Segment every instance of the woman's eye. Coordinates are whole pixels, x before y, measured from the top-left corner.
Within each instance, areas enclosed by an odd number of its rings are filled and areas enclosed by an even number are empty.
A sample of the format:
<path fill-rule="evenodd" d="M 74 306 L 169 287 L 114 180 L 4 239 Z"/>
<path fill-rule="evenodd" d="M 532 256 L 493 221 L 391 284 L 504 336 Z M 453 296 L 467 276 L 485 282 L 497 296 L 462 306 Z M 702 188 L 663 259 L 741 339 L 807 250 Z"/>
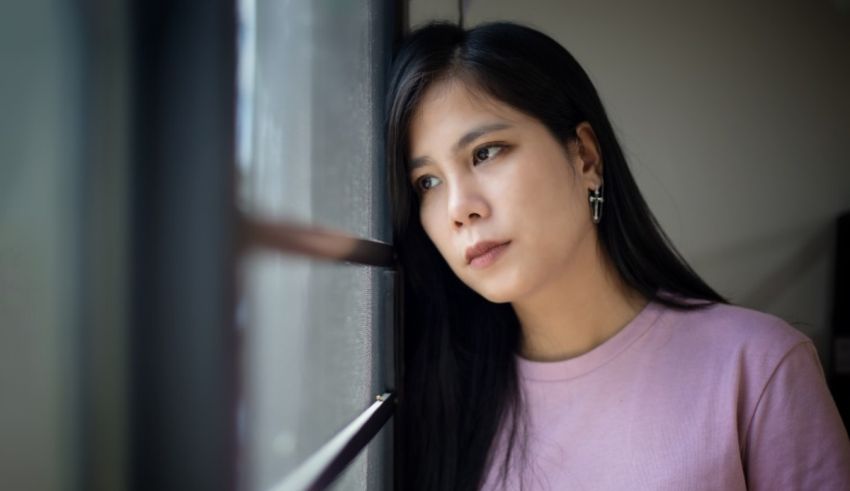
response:
<path fill-rule="evenodd" d="M 477 149 L 474 153 L 474 162 L 478 163 L 493 157 L 501 151 L 504 145 L 489 145 Z"/>
<path fill-rule="evenodd" d="M 423 176 L 416 181 L 416 186 L 419 191 L 423 192 L 429 190 L 435 186 L 439 183 L 439 179 L 433 176 Z"/>

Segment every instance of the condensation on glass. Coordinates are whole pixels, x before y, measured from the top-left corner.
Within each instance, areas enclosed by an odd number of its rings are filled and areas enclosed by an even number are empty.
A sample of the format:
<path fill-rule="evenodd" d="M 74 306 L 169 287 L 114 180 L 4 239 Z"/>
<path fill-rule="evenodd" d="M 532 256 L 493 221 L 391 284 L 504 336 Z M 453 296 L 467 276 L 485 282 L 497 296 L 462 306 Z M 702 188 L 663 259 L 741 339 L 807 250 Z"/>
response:
<path fill-rule="evenodd" d="M 381 166 L 381 81 L 385 49 L 378 24 L 381 14 L 375 1 L 239 0 L 239 93 L 237 111 L 237 201 L 242 212 L 250 217 L 314 225 L 368 239 L 389 242 Z M 240 482 L 243 489 L 268 489 L 276 484 L 365 409 L 387 388 L 384 319 L 392 288 L 392 274 L 380 268 L 321 261 L 269 251 L 254 251 L 243 257 L 239 266 L 240 292 L 237 311 L 241 342 L 242 378 L 239 412 Z M 384 489 L 390 428 L 384 428 L 333 485 L 339 489 Z"/>

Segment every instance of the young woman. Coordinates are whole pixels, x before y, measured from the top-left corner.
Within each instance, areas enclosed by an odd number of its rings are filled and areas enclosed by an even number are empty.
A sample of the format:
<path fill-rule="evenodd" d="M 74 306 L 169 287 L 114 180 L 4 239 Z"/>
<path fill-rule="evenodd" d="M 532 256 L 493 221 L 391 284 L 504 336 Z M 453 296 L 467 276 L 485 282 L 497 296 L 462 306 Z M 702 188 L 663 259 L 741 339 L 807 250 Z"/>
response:
<path fill-rule="evenodd" d="M 545 489 L 737 490 L 850 489 L 850 442 L 828 390 L 812 340 L 774 316 L 731 305 L 696 275 L 665 237 L 637 188 L 599 98 L 587 75 L 563 46 L 538 31 L 512 23 L 490 23 L 467 30 L 437 22 L 410 33 L 394 59 L 388 97 L 387 148 L 395 236 L 405 289 L 404 392 L 400 394 L 402 485 L 404 490 Z"/>

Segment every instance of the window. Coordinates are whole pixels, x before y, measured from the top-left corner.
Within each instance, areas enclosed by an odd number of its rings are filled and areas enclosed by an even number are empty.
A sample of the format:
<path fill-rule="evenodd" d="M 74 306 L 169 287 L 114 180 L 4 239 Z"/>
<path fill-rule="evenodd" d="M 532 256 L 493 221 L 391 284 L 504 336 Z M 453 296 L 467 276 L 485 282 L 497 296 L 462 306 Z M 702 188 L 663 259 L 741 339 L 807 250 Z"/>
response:
<path fill-rule="evenodd" d="M 384 187 L 382 127 L 384 83 L 397 16 L 391 1 L 240 0 L 192 7 L 140 3 L 137 9 L 135 49 L 137 84 L 134 242 L 141 245 L 135 255 L 133 354 L 133 417 L 132 482 L 142 489 L 294 489 L 335 478 L 333 488 L 386 489 L 392 488 L 392 423 L 394 360 L 393 328 L 395 276 Z M 352 440 L 333 440 L 346 428 Z"/>
<path fill-rule="evenodd" d="M 383 77 L 387 66 L 389 21 L 386 3 L 371 1 L 336 2 L 244 0 L 239 2 L 239 94 L 237 108 L 238 204 L 251 224 L 249 231 L 258 247 L 246 252 L 239 264 L 241 291 L 239 304 L 242 388 L 239 411 L 243 488 L 248 489 L 294 486 L 299 479 L 312 479 L 304 463 L 373 403 L 377 396 L 392 387 L 392 308 L 394 283 L 382 156 Z M 392 433 L 388 424 L 335 482 L 342 489 L 381 489 L 390 488 Z M 346 253 L 320 249 L 318 242 L 330 244 L 348 241 L 342 235 L 366 240 L 348 242 L 372 250 L 356 259 Z M 310 229 L 316 225 L 329 233 L 319 236 Z M 291 254 L 296 247 L 305 254 Z"/>

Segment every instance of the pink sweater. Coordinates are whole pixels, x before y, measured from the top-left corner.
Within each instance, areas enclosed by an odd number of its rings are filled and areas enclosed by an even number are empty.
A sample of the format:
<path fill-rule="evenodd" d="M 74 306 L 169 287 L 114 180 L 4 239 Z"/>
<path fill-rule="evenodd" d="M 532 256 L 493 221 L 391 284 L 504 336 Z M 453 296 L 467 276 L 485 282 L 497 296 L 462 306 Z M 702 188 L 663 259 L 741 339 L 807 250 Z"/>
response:
<path fill-rule="evenodd" d="M 850 490 L 850 440 L 828 390 L 818 355 L 810 339 L 777 317 L 740 307 L 717 304 L 704 311 L 680 312 L 651 301 L 634 319 L 609 340 L 581 356 L 558 362 L 534 362 L 518 357 L 518 368 L 529 421 L 526 474 L 517 476 L 518 460 L 509 466 L 507 489 L 556 490 L 821 490 Z M 504 433 L 500 434 L 483 490 L 503 489 L 498 473 L 503 469 Z"/>

